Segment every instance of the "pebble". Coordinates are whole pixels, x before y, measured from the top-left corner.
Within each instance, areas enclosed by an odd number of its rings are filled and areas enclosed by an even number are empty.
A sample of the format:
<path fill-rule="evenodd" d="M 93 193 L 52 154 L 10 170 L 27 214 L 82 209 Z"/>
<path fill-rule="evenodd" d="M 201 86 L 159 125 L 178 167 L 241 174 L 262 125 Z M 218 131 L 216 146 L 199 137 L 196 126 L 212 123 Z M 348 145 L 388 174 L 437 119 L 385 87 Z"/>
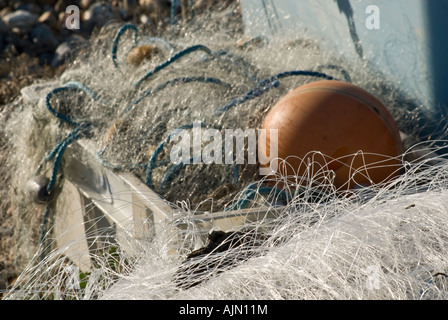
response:
<path fill-rule="evenodd" d="M 105 25 L 109 21 L 119 18 L 119 11 L 114 9 L 113 6 L 108 3 L 104 2 L 99 2 L 92 5 L 84 12 L 83 16 L 83 20 L 86 25 L 87 29 L 92 29 L 96 26 L 100 27 Z"/>
<path fill-rule="evenodd" d="M 81 0 L 80 3 L 80 7 L 83 9 L 88 9 L 94 2 L 94 0 Z"/>
<path fill-rule="evenodd" d="M 0 0 L 0 60 L 2 54 L 19 55 L 24 52 L 45 62 L 51 61 L 52 65 L 57 66 L 61 64 L 72 50 L 72 46 L 68 44 L 67 40 L 74 35 L 81 35 L 87 39 L 95 27 L 102 27 L 111 21 L 126 22 L 131 20 L 137 23 L 156 25 L 170 22 L 170 4 L 175 3 L 177 7 L 181 2 L 177 0 L 114 0 L 110 1 L 82 0 Z M 67 29 L 65 24 L 66 8 L 70 5 L 79 6 L 81 16 L 80 29 L 74 30 Z M 216 3 L 220 1 L 226 2 L 232 0 L 196 0 L 196 7 L 206 6 L 207 3 Z"/>
<path fill-rule="evenodd" d="M 41 7 L 38 5 L 34 3 L 19 3 L 19 4 L 16 8 L 16 10 L 23 10 L 29 12 L 38 16 L 41 12 Z"/>
<path fill-rule="evenodd" d="M 48 11 L 43 12 L 38 19 L 38 22 L 41 23 L 45 24 L 56 30 L 57 30 L 59 26 L 58 21 L 56 17 L 54 12 L 52 10 L 48 10 Z"/>
<path fill-rule="evenodd" d="M 0 13 L 0 17 L 3 17 L 13 12 L 13 9 L 10 7 L 3 7 L 5 8 L 1 9 Z"/>
<path fill-rule="evenodd" d="M 88 39 L 95 27 L 102 27 L 111 21 L 124 22 L 132 21 L 136 23 L 156 25 L 170 21 L 170 3 L 175 3 L 179 6 L 180 0 L 114 0 L 108 1 L 84 0 L 0 0 L 0 59 L 2 54 L 19 55 L 24 52 L 46 63 L 51 60 L 51 65 L 56 66 L 62 64 L 66 57 L 72 50 L 72 46 L 68 44 L 67 40 L 74 35 L 81 35 Z M 65 21 L 67 15 L 66 9 L 70 4 L 80 7 L 80 29 L 70 30 L 66 28 Z"/>
<path fill-rule="evenodd" d="M 43 48 L 47 51 L 52 51 L 56 49 L 59 43 L 58 39 L 54 34 L 50 27 L 44 24 L 39 24 L 34 27 L 30 33 L 30 37 L 33 43 Z"/>
<path fill-rule="evenodd" d="M 71 47 L 67 41 L 65 41 L 60 44 L 55 51 L 55 55 L 52 61 L 51 65 L 54 69 L 55 68 L 59 66 L 64 63 L 64 62 L 69 55 L 71 51 Z"/>
<path fill-rule="evenodd" d="M 85 41 L 82 37 L 77 35 L 73 35 L 63 42 L 56 48 L 54 57 L 51 63 L 51 67 L 55 68 L 63 64 L 72 53 L 74 48 L 75 48 L 81 43 Z"/>
<path fill-rule="evenodd" d="M 37 16 L 32 13 L 31 12 L 20 9 L 16 11 L 6 15 L 3 19 L 7 26 L 12 30 L 16 28 L 20 30 L 20 32 L 26 32 L 24 33 L 31 31 L 31 30 L 37 22 Z"/>

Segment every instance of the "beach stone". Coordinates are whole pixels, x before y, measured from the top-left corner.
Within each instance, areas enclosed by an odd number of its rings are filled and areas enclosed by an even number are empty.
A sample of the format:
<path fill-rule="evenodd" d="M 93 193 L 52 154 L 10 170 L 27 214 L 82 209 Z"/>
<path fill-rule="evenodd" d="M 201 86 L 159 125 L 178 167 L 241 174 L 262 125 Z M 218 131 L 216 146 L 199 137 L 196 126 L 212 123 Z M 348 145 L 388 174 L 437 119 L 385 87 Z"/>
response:
<path fill-rule="evenodd" d="M 150 22 L 150 21 L 149 17 L 145 14 L 141 14 L 139 18 L 139 22 L 144 25 L 149 24 Z"/>
<path fill-rule="evenodd" d="M 52 10 L 48 10 L 44 12 L 43 12 L 38 19 L 39 24 L 40 23 L 43 23 L 49 26 L 54 29 L 58 29 L 59 25 L 58 23 L 58 19 L 56 18 L 55 14 Z"/>
<path fill-rule="evenodd" d="M 63 42 L 56 48 L 54 57 L 51 64 L 52 67 L 55 68 L 64 63 L 66 59 L 70 54 L 71 50 L 70 44 L 66 41 L 64 42 Z"/>
<path fill-rule="evenodd" d="M 83 9 L 88 9 L 94 2 L 94 0 L 81 0 L 79 6 Z"/>
<path fill-rule="evenodd" d="M 19 4 L 16 8 L 16 10 L 22 10 L 27 11 L 36 15 L 38 15 L 37 16 L 41 14 L 41 10 L 42 10 L 40 6 L 36 4 L 31 2 L 32 3 L 23 3 Z"/>
<path fill-rule="evenodd" d="M 13 12 L 13 9 L 10 7 L 9 6 L 2 8 L 0 11 L 0 17 L 3 17 Z"/>
<path fill-rule="evenodd" d="M 16 11 L 11 13 L 5 16 L 3 19 L 6 24 L 11 30 L 15 28 L 22 32 L 27 32 L 31 31 L 31 30 L 37 22 L 37 16 L 32 13 L 28 11 L 22 10 L 18 10 Z"/>
<path fill-rule="evenodd" d="M 109 21 L 116 19 L 120 17 L 119 11 L 115 10 L 113 6 L 106 2 L 97 2 L 90 6 L 83 14 L 83 20 L 89 30 L 93 29 L 96 26 L 100 27 L 105 25 Z"/>
<path fill-rule="evenodd" d="M 81 43 L 86 41 L 84 38 L 78 35 L 71 35 L 67 40 L 63 42 L 56 48 L 54 57 L 51 64 L 52 67 L 55 68 L 59 66 L 65 62 L 73 53 L 73 50 L 81 44 Z"/>
<path fill-rule="evenodd" d="M 11 47 L 9 51 L 12 53 L 16 51 L 19 53 L 26 51 L 28 52 L 33 50 L 32 49 L 33 45 L 31 41 L 17 34 L 18 32 L 14 30 L 13 29 L 13 33 L 9 33 L 6 38 L 7 45 L 6 48 Z"/>
<path fill-rule="evenodd" d="M 47 49 L 46 51 L 52 51 L 56 49 L 59 44 L 59 40 L 58 39 L 54 34 L 50 27 L 44 24 L 38 24 L 38 25 L 34 27 L 30 33 L 30 37 L 32 42 L 40 47 Z"/>

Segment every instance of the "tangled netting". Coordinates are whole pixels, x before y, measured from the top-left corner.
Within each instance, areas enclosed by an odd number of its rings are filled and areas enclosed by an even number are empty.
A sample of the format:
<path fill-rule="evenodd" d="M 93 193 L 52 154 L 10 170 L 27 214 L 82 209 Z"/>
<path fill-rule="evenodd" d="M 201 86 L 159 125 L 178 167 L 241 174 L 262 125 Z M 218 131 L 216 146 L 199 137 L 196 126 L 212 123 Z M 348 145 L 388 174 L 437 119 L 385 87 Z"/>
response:
<path fill-rule="evenodd" d="M 29 240 L 38 237 L 41 245 L 6 298 L 13 299 L 418 299 L 447 299 L 447 294 L 448 204 L 444 200 L 448 186 L 448 165 L 444 157 L 444 141 L 434 141 L 445 133 L 445 127 L 425 120 L 426 109 L 362 63 L 347 63 L 320 49 L 317 42 L 307 39 L 250 39 L 236 43 L 236 34 L 202 25 L 198 30 L 184 30 L 181 37 L 174 33 L 158 37 L 144 37 L 134 25 L 106 26 L 92 43 L 92 51 L 83 46 L 69 69 L 55 82 L 37 84 L 22 91 L 22 105 L 9 120 L 8 129 L 14 139 L 16 164 L 13 182 L 15 203 L 24 224 L 31 224 L 31 212 L 40 212 L 41 229 L 37 232 L 30 227 L 22 227 Z M 168 160 L 168 151 L 172 147 L 171 134 L 178 129 L 190 130 L 196 121 L 204 128 L 259 128 L 265 115 L 280 97 L 299 85 L 322 78 L 343 80 L 364 87 L 382 100 L 399 124 L 407 151 L 399 157 L 403 165 L 397 178 L 388 183 L 342 192 L 332 185 L 333 172 L 313 161 L 313 154 L 306 160 L 309 176 L 259 178 L 256 165 L 172 165 Z M 71 252 L 86 245 L 89 249 L 90 267 L 65 255 L 67 247 L 61 247 L 52 235 L 57 229 L 60 237 L 69 232 L 53 221 L 51 213 L 54 208 L 62 209 L 72 199 L 59 199 L 57 189 L 64 184 L 63 165 L 68 147 L 83 138 L 94 142 L 98 164 L 113 170 L 131 172 L 168 201 L 175 212 L 174 218 L 150 226 L 144 221 L 129 221 L 127 228 L 115 230 L 115 237 L 110 236 L 110 226 L 92 203 L 87 203 L 79 220 L 68 223 L 72 228 L 83 225 L 86 235 L 69 244 Z M 47 175 L 48 181 L 43 197 L 57 202 L 56 208 L 31 203 L 24 194 L 25 182 L 37 175 Z M 234 215 L 236 210 L 251 211 L 255 217 L 225 232 L 213 227 L 211 218 L 216 211 Z M 125 59 L 132 48 L 151 45 L 151 58 L 138 66 L 130 66 Z"/>
<path fill-rule="evenodd" d="M 63 255 L 66 248 L 54 249 L 41 260 L 38 255 L 18 280 L 18 287 L 9 294 L 9 298 L 54 299 L 298 299 L 446 299 L 448 286 L 446 256 L 448 252 L 448 230 L 445 222 L 448 212 L 448 204 L 443 200 L 447 193 L 448 166 L 445 159 L 433 158 L 416 165 L 409 164 L 407 173 L 386 187 L 353 191 L 349 197 L 340 195 L 335 191 L 307 188 L 292 198 L 286 205 L 269 207 L 271 215 L 246 224 L 238 229 L 229 232 L 201 229 L 199 220 L 203 218 L 200 213 L 189 210 L 188 206 L 180 207 L 178 219 L 159 224 L 157 236 L 153 237 L 153 232 L 147 232 L 138 237 L 133 236 L 136 222 L 129 221 L 129 229 L 119 231 L 114 240 L 99 236 L 98 226 L 103 218 L 92 216 L 87 233 L 87 241 L 94 249 L 90 257 L 94 262 L 94 268 L 85 272 Z M 85 239 L 69 244 L 73 249 Z M 258 208 L 256 200 L 258 193 L 251 205 Z M 92 214 L 93 206 L 86 214 Z M 258 183 L 255 192 L 262 186 Z"/>

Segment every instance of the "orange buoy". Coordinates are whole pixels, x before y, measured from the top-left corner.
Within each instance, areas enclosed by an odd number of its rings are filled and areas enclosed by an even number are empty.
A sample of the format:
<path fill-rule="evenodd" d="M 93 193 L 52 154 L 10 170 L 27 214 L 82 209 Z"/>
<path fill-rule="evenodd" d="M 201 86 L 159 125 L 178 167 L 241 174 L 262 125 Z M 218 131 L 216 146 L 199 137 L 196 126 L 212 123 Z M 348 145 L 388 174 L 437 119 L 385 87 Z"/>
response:
<path fill-rule="evenodd" d="M 286 162 L 284 166 L 271 166 L 277 174 L 301 176 L 304 182 L 307 177 L 319 183 L 328 183 L 329 172 L 334 177 L 333 184 L 337 189 L 350 189 L 360 185 L 377 184 L 388 181 L 397 175 L 401 165 L 399 157 L 402 152 L 402 144 L 398 128 L 393 118 L 384 105 L 375 97 L 363 89 L 348 83 L 332 80 L 314 82 L 297 88 L 279 100 L 267 116 L 262 127 L 266 130 L 266 144 L 259 142 L 259 152 L 268 156 L 271 143 L 277 143 L 278 157 Z M 270 139 L 269 129 L 278 129 L 278 142 Z"/>

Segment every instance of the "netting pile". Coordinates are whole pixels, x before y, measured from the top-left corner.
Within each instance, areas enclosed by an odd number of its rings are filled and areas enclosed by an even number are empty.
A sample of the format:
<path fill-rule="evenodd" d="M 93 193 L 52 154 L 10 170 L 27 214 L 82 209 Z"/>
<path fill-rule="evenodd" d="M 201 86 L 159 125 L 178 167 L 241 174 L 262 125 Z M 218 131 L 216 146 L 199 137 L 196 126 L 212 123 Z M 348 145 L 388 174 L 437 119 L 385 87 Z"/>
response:
<path fill-rule="evenodd" d="M 343 62 L 332 53 L 320 51 L 317 41 L 306 39 L 253 39 L 236 44 L 240 34 L 231 30 L 225 20 L 234 13 L 232 8 L 219 15 L 222 25 L 199 20 L 193 28 L 151 37 L 131 25 L 121 26 L 107 25 L 91 44 L 91 49 L 83 46 L 70 68 L 55 83 L 43 83 L 23 91 L 21 105 L 9 118 L 8 129 L 14 143 L 14 202 L 23 226 L 23 247 L 36 248 L 36 253 L 7 297 L 17 299 L 386 299 L 447 299 L 447 279 L 448 228 L 445 223 L 448 213 L 448 205 L 444 200 L 448 186 L 448 165 L 444 159 L 444 142 L 427 139 L 442 136 L 445 129 L 423 120 L 425 110 L 365 65 Z M 293 187 L 281 182 L 284 177 L 277 177 L 277 189 L 258 177 L 256 165 L 199 165 L 171 166 L 167 159 L 171 145 L 170 134 L 179 128 L 190 130 L 195 122 L 205 128 L 260 128 L 265 115 L 281 96 L 300 85 L 323 78 L 349 81 L 372 92 L 387 106 L 404 134 L 405 148 L 412 147 L 401 158 L 405 168 L 399 178 L 387 185 L 369 187 L 342 194 L 329 183 L 323 187 L 321 176 L 333 174 L 322 170 L 317 177 L 308 177 L 308 184 Z M 57 248 L 57 238 L 45 243 L 46 251 L 27 244 L 42 236 L 42 230 L 32 229 L 42 221 L 49 225 L 47 235 L 57 228 L 43 207 L 32 202 L 25 196 L 26 182 L 38 173 L 45 173 L 49 178 L 49 193 L 65 182 L 59 164 L 63 162 L 66 147 L 79 139 L 89 139 L 95 143 L 99 164 L 112 169 L 130 171 L 170 202 L 177 211 L 176 219 L 158 224 L 156 238 L 151 230 L 137 238 L 131 236 L 137 222 L 129 222 L 129 230 L 117 230 L 115 237 L 98 236 L 102 218 L 97 216 L 93 206 L 84 210 L 92 217 L 87 226 L 87 243 L 96 250 L 91 250 L 92 269 L 85 270 L 76 262 L 63 255 L 66 248 Z M 257 220 L 229 233 L 200 229 L 195 221 L 205 210 L 214 212 L 231 208 L 255 208 L 263 205 L 275 218 Z M 135 67 L 126 62 L 126 54 L 136 45 L 151 44 L 154 49 L 149 60 Z M 75 249 L 84 239 L 69 245 Z"/>

